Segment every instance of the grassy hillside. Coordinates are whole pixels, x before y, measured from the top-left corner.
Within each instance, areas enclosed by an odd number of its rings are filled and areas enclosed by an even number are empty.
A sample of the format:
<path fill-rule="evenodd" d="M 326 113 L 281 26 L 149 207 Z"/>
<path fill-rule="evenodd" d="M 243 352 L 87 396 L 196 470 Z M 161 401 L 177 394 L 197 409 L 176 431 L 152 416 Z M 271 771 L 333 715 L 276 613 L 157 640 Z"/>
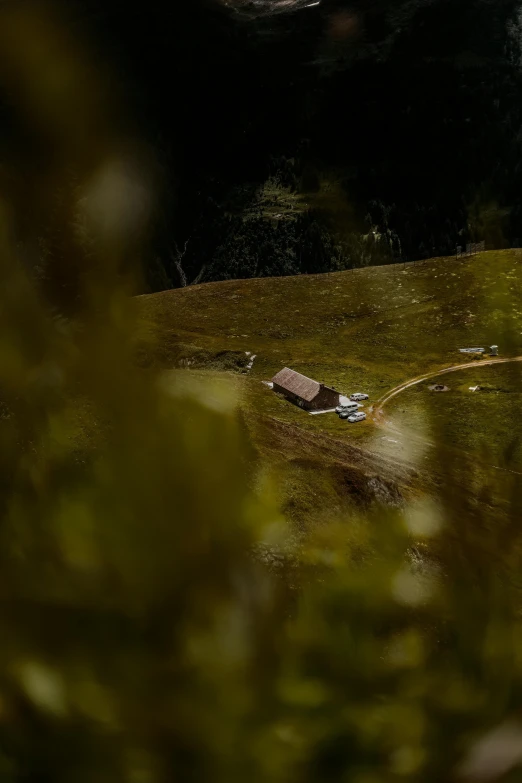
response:
<path fill-rule="evenodd" d="M 430 390 L 433 381 L 424 382 L 409 389 L 389 402 L 388 411 L 392 423 L 405 433 L 411 433 L 412 438 L 424 431 L 428 422 L 431 430 L 429 436 L 458 449 L 477 456 L 484 454 L 484 461 L 489 461 L 498 466 L 507 465 L 522 472 L 522 424 L 520 417 L 522 394 L 522 368 L 519 363 L 484 366 L 479 361 L 473 369 L 464 370 L 440 377 L 441 382 L 448 384 L 448 391 L 439 395 Z M 470 387 L 477 390 L 472 393 Z"/>
<path fill-rule="evenodd" d="M 140 297 L 143 315 L 155 327 L 160 338 L 159 347 L 150 358 L 169 368 L 175 363 L 180 342 L 216 351 L 229 350 L 252 351 L 258 355 L 253 375 L 267 378 L 286 364 L 345 390 L 362 383 L 373 396 L 411 375 L 458 361 L 457 347 L 474 343 L 487 346 L 499 340 L 499 334 L 507 329 L 513 342 L 509 350 L 522 352 L 522 306 L 519 301 L 522 285 L 522 250 L 489 252 L 463 259 L 441 258 L 415 264 L 375 267 L 331 274 L 219 282 Z"/>
<path fill-rule="evenodd" d="M 328 465 L 328 476 L 320 478 L 323 493 L 330 485 L 339 491 L 338 466 L 358 472 L 354 484 L 366 483 L 373 473 L 401 488 L 403 494 L 412 491 L 411 467 L 416 455 L 398 454 L 371 421 L 351 427 L 332 415 L 310 416 L 274 394 L 262 383 L 286 365 L 344 392 L 364 391 L 370 394 L 370 402 L 408 378 L 465 361 L 458 347 L 499 345 L 502 356 L 522 354 L 522 251 L 491 251 L 469 258 L 440 258 L 414 264 L 377 267 L 324 275 L 230 281 L 140 297 L 139 302 L 149 340 L 142 352 L 143 362 L 169 369 L 177 367 L 182 359 L 202 368 L 206 361 L 212 370 L 242 368 L 245 351 L 257 356 L 251 372 L 232 379 L 258 448 L 270 457 L 271 464 L 286 465 L 287 487 L 296 479 L 302 491 L 286 493 L 288 503 L 315 491 L 316 473 L 301 461 L 308 459 L 322 475 Z M 458 442 L 464 448 L 474 448 L 474 440 L 465 437 Z M 401 409 L 407 411 L 407 400 L 400 397 Z M 347 494 L 357 499 L 357 487 Z M 464 374 L 459 385 L 468 383 Z"/>

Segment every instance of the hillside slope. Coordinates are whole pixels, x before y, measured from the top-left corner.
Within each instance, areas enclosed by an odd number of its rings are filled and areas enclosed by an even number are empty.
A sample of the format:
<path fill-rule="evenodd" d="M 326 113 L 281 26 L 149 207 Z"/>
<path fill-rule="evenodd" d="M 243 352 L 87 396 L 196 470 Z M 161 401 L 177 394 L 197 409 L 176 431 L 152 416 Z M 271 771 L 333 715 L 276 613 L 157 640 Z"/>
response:
<path fill-rule="evenodd" d="M 340 388 L 363 382 L 373 395 L 403 379 L 459 358 L 456 348 L 471 343 L 488 345 L 499 340 L 499 333 L 507 328 L 513 342 L 512 351 L 522 350 L 522 336 L 516 326 L 522 324 L 519 305 L 522 288 L 522 250 L 488 252 L 462 259 L 440 258 L 414 264 L 374 267 L 330 274 L 228 281 L 168 291 L 138 298 L 143 315 L 159 336 L 159 349 L 150 359 L 172 368 L 180 343 L 187 343 L 217 351 L 225 349 L 251 351 L 257 354 L 255 374 L 268 377 L 286 363 Z"/>
<path fill-rule="evenodd" d="M 138 301 L 150 340 L 142 352 L 145 363 L 171 370 L 192 356 L 196 365 L 229 370 L 237 356 L 237 370 L 246 351 L 257 356 L 250 374 L 236 376 L 233 384 L 241 389 L 242 404 L 257 446 L 277 462 L 275 442 L 286 444 L 278 450 L 280 465 L 298 459 L 295 433 L 307 433 L 309 458 L 323 465 L 349 465 L 369 476 L 372 472 L 408 492 L 412 468 L 419 460 L 414 452 L 399 457 L 388 448 L 386 440 L 370 421 L 352 428 L 331 415 L 309 416 L 273 393 L 260 382 L 269 379 L 285 365 L 347 393 L 359 390 L 369 393 L 371 402 L 406 379 L 463 361 L 458 347 L 500 345 L 503 355 L 522 354 L 522 250 L 486 252 L 470 258 L 439 258 L 413 264 L 376 267 L 323 275 L 227 281 L 140 297 Z M 299 474 L 308 472 L 300 463 Z M 348 451 L 357 446 L 365 451 Z"/>

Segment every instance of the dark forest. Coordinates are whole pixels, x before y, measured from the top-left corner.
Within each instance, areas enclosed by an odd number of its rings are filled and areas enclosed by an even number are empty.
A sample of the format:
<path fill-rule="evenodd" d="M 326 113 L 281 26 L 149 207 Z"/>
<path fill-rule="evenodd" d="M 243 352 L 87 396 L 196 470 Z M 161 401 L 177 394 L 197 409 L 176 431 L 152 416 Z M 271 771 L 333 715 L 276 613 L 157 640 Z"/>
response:
<path fill-rule="evenodd" d="M 518 184 L 522 165 L 521 48 L 522 23 L 518 4 L 512 0 L 461 0 L 409 0 L 346 4 L 328 1 L 287 14 L 256 13 L 257 6 L 228 7 L 209 0 L 167 7 L 150 3 L 146 14 L 117 3 L 84 3 L 73 11 L 122 86 L 134 121 L 150 146 L 164 197 L 146 266 L 149 291 L 218 279 L 317 272 L 452 254 L 457 245 L 484 240 L 488 248 L 518 247 L 522 234 L 522 204 Z"/>

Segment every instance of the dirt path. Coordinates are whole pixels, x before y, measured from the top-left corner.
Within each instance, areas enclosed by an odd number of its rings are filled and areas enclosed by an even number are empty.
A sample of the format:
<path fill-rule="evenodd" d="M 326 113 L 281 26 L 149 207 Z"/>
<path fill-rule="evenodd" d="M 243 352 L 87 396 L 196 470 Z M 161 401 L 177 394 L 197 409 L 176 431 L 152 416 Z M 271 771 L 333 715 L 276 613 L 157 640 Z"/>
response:
<path fill-rule="evenodd" d="M 386 404 L 393 398 L 409 388 L 430 379 L 453 372 L 490 365 L 517 362 L 522 362 L 522 356 L 508 358 L 496 358 L 478 362 L 474 361 L 448 367 L 425 374 L 406 381 L 388 392 L 379 399 L 369 410 L 372 420 L 376 425 L 397 435 L 407 436 L 411 441 L 432 447 L 436 445 L 434 441 L 412 433 L 404 431 L 386 419 L 383 410 Z M 517 475 L 522 475 L 521 472 L 493 465 L 488 465 L 490 468 Z M 450 450 L 457 451 L 455 448 Z"/>

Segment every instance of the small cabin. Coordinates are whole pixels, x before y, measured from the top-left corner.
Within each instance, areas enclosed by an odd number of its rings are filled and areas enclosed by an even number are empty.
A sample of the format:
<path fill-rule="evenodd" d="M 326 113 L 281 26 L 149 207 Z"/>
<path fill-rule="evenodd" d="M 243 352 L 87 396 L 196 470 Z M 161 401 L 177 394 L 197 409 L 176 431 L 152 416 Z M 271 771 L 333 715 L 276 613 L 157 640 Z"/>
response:
<path fill-rule="evenodd" d="M 283 395 L 295 404 L 306 410 L 324 410 L 336 407 L 339 403 L 339 393 L 334 389 L 316 381 L 288 368 L 284 368 L 272 378 L 274 391 Z"/>

